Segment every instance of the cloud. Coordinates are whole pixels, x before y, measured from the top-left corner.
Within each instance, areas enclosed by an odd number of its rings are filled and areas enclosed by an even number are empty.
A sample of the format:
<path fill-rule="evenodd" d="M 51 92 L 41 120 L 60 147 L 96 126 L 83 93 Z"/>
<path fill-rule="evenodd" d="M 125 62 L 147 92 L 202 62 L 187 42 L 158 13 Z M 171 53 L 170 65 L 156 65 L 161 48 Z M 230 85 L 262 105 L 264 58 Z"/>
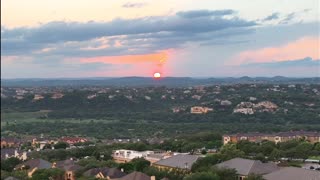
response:
<path fill-rule="evenodd" d="M 123 3 L 122 7 L 127 8 L 139 8 L 143 7 L 147 5 L 147 3 L 136 3 L 128 2 L 124 4 Z"/>
<path fill-rule="evenodd" d="M 268 21 L 275 20 L 279 19 L 279 14 L 280 13 L 276 12 L 272 14 L 263 19 L 262 21 Z"/>
<path fill-rule="evenodd" d="M 201 10 L 185 11 L 177 12 L 176 15 L 177 15 L 184 18 L 196 18 L 203 17 L 218 16 L 231 15 L 235 13 L 235 11 L 230 9 L 227 9 L 223 10 Z"/>
<path fill-rule="evenodd" d="M 199 16 L 205 11 L 201 11 L 186 11 L 179 13 L 180 15 L 149 17 L 133 19 L 115 19 L 109 22 L 98 22 L 92 21 L 84 23 L 58 21 L 40 25 L 36 27 L 22 27 L 10 29 L 3 27 L 1 32 L 2 40 L 1 53 L 5 55 L 15 55 L 41 53 L 45 55 L 55 54 L 56 55 L 75 56 L 79 55 L 88 56 L 99 56 L 137 54 L 153 53 L 160 50 L 176 48 L 188 42 L 194 42 L 210 40 L 221 36 L 214 35 L 224 31 L 229 32 L 228 36 L 237 35 L 237 31 L 249 31 L 256 26 L 256 22 L 234 17 L 225 18 L 224 15 L 233 13 L 233 10 L 227 10 L 207 11 L 208 16 L 202 15 L 202 18 L 184 18 Z M 128 51 L 133 46 L 134 50 Z"/>
<path fill-rule="evenodd" d="M 277 68 L 294 67 L 316 67 L 320 68 L 320 59 L 314 60 L 313 59 L 309 57 L 304 57 L 306 58 L 295 60 L 284 60 L 277 62 L 256 63 L 245 64 L 242 66 L 253 67 L 258 67 L 273 68 Z"/>
<path fill-rule="evenodd" d="M 291 20 L 295 18 L 296 14 L 294 11 L 293 13 L 291 13 L 285 16 L 285 18 L 280 21 L 280 24 L 288 24 Z"/>
<path fill-rule="evenodd" d="M 304 37 L 297 40 L 280 46 L 274 47 L 268 47 L 260 49 L 254 50 L 250 50 L 242 52 L 237 55 L 233 58 L 233 63 L 236 64 L 263 63 L 261 62 L 277 62 L 286 60 L 291 59 L 301 59 L 307 57 L 314 59 L 320 59 L 320 37 L 314 36 Z"/>

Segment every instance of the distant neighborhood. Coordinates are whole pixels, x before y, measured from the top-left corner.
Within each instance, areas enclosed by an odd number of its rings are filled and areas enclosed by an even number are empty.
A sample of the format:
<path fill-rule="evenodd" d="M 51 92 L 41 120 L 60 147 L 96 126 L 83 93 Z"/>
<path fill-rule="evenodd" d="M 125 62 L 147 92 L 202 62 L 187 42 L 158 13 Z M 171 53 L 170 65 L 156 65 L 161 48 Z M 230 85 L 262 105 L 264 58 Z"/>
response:
<path fill-rule="evenodd" d="M 155 87 L 109 87 L 97 86 L 67 87 L 63 86 L 49 87 L 1 87 L 1 179 L 59 179 L 72 180 L 76 179 L 159 180 L 191 180 L 214 179 L 227 180 L 231 179 L 246 180 L 282 180 L 320 179 L 320 146 L 319 107 L 320 86 L 316 84 L 260 84 L 250 83 L 244 84 L 181 87 L 177 88 L 159 86 Z"/>
<path fill-rule="evenodd" d="M 109 163 L 113 161 L 112 166 L 106 166 L 90 168 L 81 163 L 93 158 L 89 156 L 70 157 L 64 160 L 53 160 L 49 161 L 41 158 L 36 158 L 35 154 L 48 154 L 61 149 L 78 151 L 82 149 L 99 146 L 99 143 L 91 142 L 88 138 L 80 137 L 72 137 L 50 138 L 45 136 L 23 139 L 4 137 L 1 138 L 1 162 L 8 161 L 13 158 L 17 158 L 19 163 L 12 167 L 13 172 L 25 171 L 30 179 L 40 170 L 53 169 L 59 169 L 62 173 L 61 178 L 67 180 L 89 177 L 100 179 L 130 179 L 134 180 L 147 179 L 153 180 L 158 179 L 156 174 L 145 174 L 142 170 L 138 171 L 127 171 L 127 164 L 134 164 L 134 162 L 139 162 L 156 169 L 161 172 L 177 172 L 182 176 L 187 176 L 198 165 L 196 164 L 212 156 L 218 155 L 224 151 L 225 146 L 229 146 L 233 144 L 248 142 L 256 144 L 270 142 L 277 144 L 293 141 L 305 141 L 319 146 L 320 142 L 320 133 L 307 131 L 291 131 L 271 134 L 255 133 L 250 133 L 223 135 L 221 140 L 224 146 L 213 151 L 208 149 L 200 149 L 196 151 L 188 152 L 176 152 L 168 150 L 147 150 L 143 151 L 124 149 L 115 149 L 111 151 Z M 259 160 L 242 158 L 242 156 L 220 162 L 214 165 L 217 169 L 234 169 L 238 180 L 243 180 L 253 175 L 257 175 L 267 180 L 290 179 L 293 173 L 297 175 L 295 178 L 312 179 L 320 178 L 320 159 L 289 159 L 285 156 L 273 161 L 268 162 Z M 124 140 L 122 141 L 104 141 L 114 148 L 121 144 L 126 144 L 131 142 Z M 291 167 L 287 165 L 281 165 L 291 161 L 300 163 L 302 167 Z M 99 158 L 103 159 L 104 155 L 100 154 Z M 163 141 L 156 144 L 162 145 Z M 139 141 L 134 142 L 139 144 Z"/>

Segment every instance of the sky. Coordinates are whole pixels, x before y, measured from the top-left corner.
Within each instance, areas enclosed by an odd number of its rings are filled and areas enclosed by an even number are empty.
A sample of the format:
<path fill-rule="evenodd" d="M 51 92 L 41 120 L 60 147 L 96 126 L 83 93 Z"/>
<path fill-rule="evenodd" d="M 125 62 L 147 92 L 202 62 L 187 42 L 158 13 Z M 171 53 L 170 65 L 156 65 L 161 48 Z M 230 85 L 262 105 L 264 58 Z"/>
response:
<path fill-rule="evenodd" d="M 113 77 L 138 76 L 151 77 L 158 71 L 162 77 L 224 77 L 257 76 L 320 77 L 320 5 L 318 0 L 207 0 L 163 0 L 159 1 L 151 0 L 32 0 L 25 1 L 17 0 L 1 0 L 1 78 L 48 78 Z"/>

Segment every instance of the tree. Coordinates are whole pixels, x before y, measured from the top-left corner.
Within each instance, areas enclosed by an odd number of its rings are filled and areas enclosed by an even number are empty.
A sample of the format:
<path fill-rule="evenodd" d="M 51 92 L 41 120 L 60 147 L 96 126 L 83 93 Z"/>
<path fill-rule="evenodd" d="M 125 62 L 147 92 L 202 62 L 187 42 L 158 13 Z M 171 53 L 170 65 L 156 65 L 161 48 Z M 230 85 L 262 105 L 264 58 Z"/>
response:
<path fill-rule="evenodd" d="M 217 174 L 220 178 L 222 180 L 233 180 L 237 179 L 237 171 L 235 169 L 219 168 L 214 166 L 211 168 L 211 172 L 213 172 Z"/>
<path fill-rule="evenodd" d="M 303 142 L 301 143 L 295 148 L 296 150 L 296 157 L 299 158 L 306 158 L 304 159 L 308 158 L 309 154 L 313 148 L 313 145 L 311 143 L 307 142 Z"/>
<path fill-rule="evenodd" d="M 34 172 L 31 179 L 34 180 L 48 180 L 52 179 L 57 180 L 63 180 L 64 178 L 64 171 L 60 169 L 54 168 L 50 169 L 39 169 Z"/>
<path fill-rule="evenodd" d="M 246 154 L 244 152 L 238 149 L 237 149 L 235 144 L 227 144 L 223 146 L 220 153 L 223 155 L 223 159 L 226 160 L 227 160 L 238 157 L 242 157 Z"/>
<path fill-rule="evenodd" d="M 137 171 L 141 171 L 145 168 L 150 166 L 150 161 L 148 161 L 143 158 L 135 158 L 133 159 L 132 159 L 130 163 L 132 163 L 134 167 L 134 170 Z"/>
<path fill-rule="evenodd" d="M 263 153 L 258 153 L 254 158 L 254 159 L 259 160 L 263 162 L 266 162 L 267 161 Z"/>
<path fill-rule="evenodd" d="M 56 149 L 66 149 L 69 145 L 67 143 L 63 142 L 59 142 L 55 144 L 54 147 Z"/>
<path fill-rule="evenodd" d="M 273 160 L 277 160 L 281 158 L 283 153 L 281 153 L 283 152 L 277 149 L 274 149 L 271 153 L 269 157 L 269 159 Z"/>
<path fill-rule="evenodd" d="M 4 160 L 1 160 L 1 170 L 7 171 L 9 172 L 13 171 L 13 170 L 17 164 L 18 165 L 21 161 L 18 158 L 12 157 L 9 158 Z"/>
<path fill-rule="evenodd" d="M 251 174 L 249 174 L 248 177 L 245 178 L 245 180 L 265 180 L 261 175 Z"/>
<path fill-rule="evenodd" d="M 220 162 L 221 162 L 221 155 L 217 154 L 213 154 L 215 155 L 208 155 L 205 157 L 199 159 L 193 164 L 191 169 L 193 173 L 194 172 L 203 171 L 208 171 L 210 168 L 212 166 Z"/>
<path fill-rule="evenodd" d="M 219 176 L 218 175 L 211 172 L 196 172 L 198 173 L 194 173 L 185 177 L 184 180 L 220 180 Z"/>

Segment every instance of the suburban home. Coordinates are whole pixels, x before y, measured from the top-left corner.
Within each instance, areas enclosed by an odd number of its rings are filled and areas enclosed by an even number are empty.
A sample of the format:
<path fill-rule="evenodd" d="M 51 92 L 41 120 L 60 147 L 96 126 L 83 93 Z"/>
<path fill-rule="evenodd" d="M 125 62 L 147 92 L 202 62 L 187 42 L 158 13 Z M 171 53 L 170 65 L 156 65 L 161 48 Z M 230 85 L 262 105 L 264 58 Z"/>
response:
<path fill-rule="evenodd" d="M 44 96 L 43 96 L 39 94 L 35 94 L 33 100 L 35 101 L 39 100 L 44 99 Z"/>
<path fill-rule="evenodd" d="M 130 162 L 132 159 L 137 158 L 144 158 L 152 163 L 164 158 L 172 156 L 170 154 L 170 153 L 159 151 L 137 151 L 121 149 L 119 150 L 114 150 L 112 156 L 115 162 L 119 163 L 123 163 Z"/>
<path fill-rule="evenodd" d="M 247 140 L 251 142 L 260 142 L 264 140 L 275 142 L 275 143 L 284 142 L 295 139 L 304 139 L 312 143 L 315 143 L 320 142 L 320 132 L 316 132 L 298 131 L 292 131 L 288 132 L 283 132 L 270 134 L 258 133 L 242 133 L 227 135 L 223 135 L 223 144 L 226 144 L 230 142 L 232 143 L 236 143 L 241 140 Z"/>
<path fill-rule="evenodd" d="M 70 145 L 72 145 L 76 143 L 86 142 L 89 141 L 85 138 L 79 137 L 64 137 L 59 140 L 66 143 L 68 143 Z"/>
<path fill-rule="evenodd" d="M 72 159 L 68 159 L 68 160 L 54 162 L 52 165 L 52 168 L 58 168 L 65 171 L 64 180 L 74 180 L 76 179 L 75 176 L 76 171 L 81 170 L 83 167 L 76 164 L 75 163 Z"/>
<path fill-rule="evenodd" d="M 140 172 L 135 171 L 127 175 L 120 178 L 112 179 L 113 180 L 156 180 L 155 176 L 151 176 L 151 177 L 145 174 Z"/>
<path fill-rule="evenodd" d="M 13 148 L 1 148 L 1 159 L 6 159 L 12 157 L 18 158 L 19 159 L 23 161 L 25 161 L 27 158 L 27 152 L 25 151 L 21 151 L 17 149 Z"/>
<path fill-rule="evenodd" d="M 10 176 L 4 179 L 5 180 L 21 180 L 12 176 Z"/>
<path fill-rule="evenodd" d="M 45 160 L 41 159 L 32 159 L 30 160 L 29 160 L 18 165 L 17 165 L 15 169 L 20 170 L 22 170 L 27 169 L 28 173 L 28 177 L 32 177 L 32 174 L 38 169 L 50 169 L 52 166 L 53 165 L 49 162 Z"/>
<path fill-rule="evenodd" d="M 1 148 L 6 148 L 15 147 L 19 147 L 21 143 L 21 141 L 15 138 L 9 137 L 6 138 L 2 137 L 1 138 Z"/>
<path fill-rule="evenodd" d="M 104 167 L 102 168 L 93 168 L 86 171 L 83 175 L 87 177 L 94 177 L 98 179 L 106 179 L 108 180 L 113 179 L 120 178 L 126 175 L 126 173 L 125 173 L 120 170 L 116 168 L 112 168 Z"/>
<path fill-rule="evenodd" d="M 53 99 L 59 99 L 63 97 L 65 95 L 61 93 L 55 93 L 50 97 Z"/>
<path fill-rule="evenodd" d="M 170 170 L 175 169 L 179 169 L 183 170 L 190 171 L 192 166 L 199 158 L 199 156 L 195 155 L 191 155 L 180 154 L 164 159 L 163 159 L 152 164 L 152 166 L 153 166 L 160 169 L 165 169 Z"/>
<path fill-rule="evenodd" d="M 195 114 L 205 114 L 209 112 L 209 111 L 213 111 L 213 109 L 212 108 L 197 106 L 193 106 L 195 107 L 191 107 L 190 113 Z"/>
<path fill-rule="evenodd" d="M 251 174 L 262 175 L 266 174 L 279 170 L 279 167 L 274 163 L 262 163 L 261 161 L 257 160 L 252 160 L 240 158 L 236 158 L 217 164 L 216 167 L 221 168 L 234 169 L 237 171 L 238 177 L 239 180 L 242 180 Z"/>
<path fill-rule="evenodd" d="M 272 172 L 268 174 L 263 175 L 263 178 L 267 180 L 319 180 L 320 178 L 320 172 L 315 170 L 309 170 L 301 168 L 293 167 L 286 167 L 276 171 Z"/>
<path fill-rule="evenodd" d="M 44 148 L 46 146 L 44 145 L 51 144 L 56 144 L 58 141 L 54 139 L 50 138 L 47 138 L 42 137 L 38 138 L 33 138 L 32 140 L 32 144 L 34 147 L 38 147 L 40 150 Z"/>

